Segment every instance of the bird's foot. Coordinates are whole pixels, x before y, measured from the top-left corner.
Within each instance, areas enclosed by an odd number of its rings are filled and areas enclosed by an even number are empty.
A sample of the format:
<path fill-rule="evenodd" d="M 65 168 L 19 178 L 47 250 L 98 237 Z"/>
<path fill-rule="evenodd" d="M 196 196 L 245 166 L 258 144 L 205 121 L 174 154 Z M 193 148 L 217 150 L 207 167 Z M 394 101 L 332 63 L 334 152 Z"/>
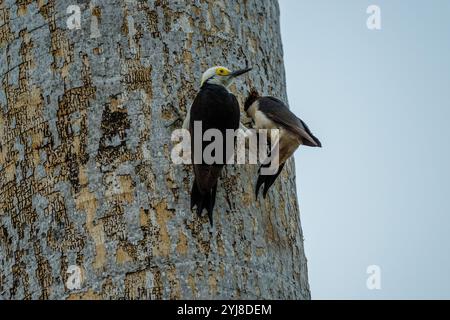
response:
<path fill-rule="evenodd" d="M 171 127 L 172 126 L 179 121 L 183 120 L 182 119 L 181 117 L 177 117 L 175 120 L 165 126 L 167 128 Z"/>

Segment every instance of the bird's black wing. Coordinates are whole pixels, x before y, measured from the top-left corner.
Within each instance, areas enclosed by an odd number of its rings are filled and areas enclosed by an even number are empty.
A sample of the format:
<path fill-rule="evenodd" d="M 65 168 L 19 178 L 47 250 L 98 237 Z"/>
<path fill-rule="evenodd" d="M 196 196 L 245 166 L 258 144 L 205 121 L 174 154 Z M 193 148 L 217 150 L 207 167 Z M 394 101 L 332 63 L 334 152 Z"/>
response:
<path fill-rule="evenodd" d="M 193 126 L 193 121 L 203 121 L 203 131 L 214 127 L 224 133 L 226 129 L 236 129 L 239 127 L 240 115 L 240 108 L 236 97 L 223 87 L 217 85 L 205 84 L 198 93 L 191 107 L 190 114 L 190 125 Z"/>
<path fill-rule="evenodd" d="M 194 185 L 191 194 L 191 206 L 197 206 L 197 211 L 200 215 L 204 208 L 207 209 L 210 220 L 212 224 L 212 211 L 214 207 L 217 182 L 220 176 L 223 166 L 227 159 L 224 157 L 220 164 L 207 164 L 202 161 L 202 163 L 195 164 L 194 153 L 195 149 L 194 132 L 194 121 L 202 121 L 202 128 L 201 137 L 209 129 L 217 129 L 222 133 L 224 145 L 223 155 L 226 156 L 226 129 L 232 129 L 236 130 L 239 126 L 240 120 L 240 111 L 239 104 L 235 96 L 228 92 L 225 88 L 215 85 L 206 84 L 201 89 L 197 95 L 191 107 L 190 114 L 191 149 L 195 178 Z M 201 150 L 203 155 L 204 149 L 212 142 L 203 141 Z"/>
<path fill-rule="evenodd" d="M 318 138 L 315 137 L 305 123 L 293 113 L 288 108 L 283 102 L 276 98 L 272 97 L 263 97 L 258 100 L 259 104 L 259 110 L 265 114 L 270 120 L 283 127 L 287 130 L 297 135 L 301 139 L 303 144 L 308 146 L 317 147 L 321 147 L 321 143 Z"/>
<path fill-rule="evenodd" d="M 206 84 L 201 89 L 197 95 L 191 107 L 190 114 L 190 126 L 191 137 L 194 137 L 193 133 L 195 121 L 202 121 L 202 135 L 209 129 L 216 129 L 220 131 L 224 139 L 224 147 L 226 147 L 226 130 L 231 129 L 235 130 L 239 128 L 240 120 L 240 109 L 238 101 L 235 96 L 223 87 L 216 85 Z M 208 140 L 203 142 L 202 151 L 211 143 Z M 194 140 L 191 139 L 192 150 L 194 150 Z M 222 163 L 226 163 L 227 159 L 223 159 Z M 223 152 L 224 156 L 226 152 L 224 148 Z"/>

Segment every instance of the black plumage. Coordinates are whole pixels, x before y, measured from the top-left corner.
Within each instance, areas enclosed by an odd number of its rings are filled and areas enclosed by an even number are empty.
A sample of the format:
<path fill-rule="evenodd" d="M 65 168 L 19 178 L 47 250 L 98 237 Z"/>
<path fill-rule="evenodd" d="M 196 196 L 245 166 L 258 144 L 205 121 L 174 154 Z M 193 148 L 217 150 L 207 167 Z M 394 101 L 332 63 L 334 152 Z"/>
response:
<path fill-rule="evenodd" d="M 216 197 L 217 183 L 224 165 L 227 161 L 226 156 L 226 147 L 227 143 L 226 136 L 226 130 L 231 129 L 235 130 L 239 127 L 240 119 L 240 111 L 239 104 L 235 96 L 222 86 L 206 82 L 201 88 L 194 101 L 190 110 L 189 128 L 191 135 L 191 148 L 195 179 L 192 187 L 191 198 L 191 208 L 197 206 L 197 214 L 201 216 L 203 209 L 207 210 L 211 226 L 214 222 L 212 216 Z M 224 142 L 224 156 L 219 163 L 209 164 L 204 163 L 203 158 L 201 163 L 195 165 L 194 158 L 195 145 L 194 136 L 194 121 L 202 121 L 202 129 L 201 136 L 203 137 L 204 132 L 209 129 L 218 129 L 222 134 Z M 203 151 L 211 142 L 203 142 L 201 150 Z"/>

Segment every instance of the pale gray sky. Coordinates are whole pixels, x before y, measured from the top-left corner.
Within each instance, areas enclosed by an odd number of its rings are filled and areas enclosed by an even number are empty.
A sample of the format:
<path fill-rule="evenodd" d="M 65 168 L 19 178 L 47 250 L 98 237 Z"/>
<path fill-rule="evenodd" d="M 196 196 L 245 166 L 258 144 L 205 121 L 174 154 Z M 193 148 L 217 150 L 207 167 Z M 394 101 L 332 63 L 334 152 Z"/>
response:
<path fill-rule="evenodd" d="M 312 295 L 313 299 L 328 298 L 384 299 L 397 298 L 450 298 L 450 32 L 450 1 L 442 0 L 429 1 L 407 0 L 389 1 L 343 0 L 280 0 L 282 32 L 284 44 L 289 102 L 294 112 L 306 122 L 324 145 L 324 149 L 302 148 L 296 152 L 297 183 Z M 373 3 L 381 8 L 382 30 L 372 31 L 366 27 L 367 7 Z M 381 269 L 381 290 L 369 291 L 366 286 L 366 268 L 370 265 L 379 265 Z"/>

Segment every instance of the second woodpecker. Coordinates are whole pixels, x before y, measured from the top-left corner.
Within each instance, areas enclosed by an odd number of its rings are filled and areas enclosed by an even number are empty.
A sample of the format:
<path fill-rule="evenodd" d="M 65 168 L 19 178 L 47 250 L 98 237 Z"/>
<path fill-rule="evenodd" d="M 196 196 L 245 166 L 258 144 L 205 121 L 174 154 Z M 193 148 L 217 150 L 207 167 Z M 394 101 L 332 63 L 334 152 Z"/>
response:
<path fill-rule="evenodd" d="M 248 116 L 252 118 L 255 129 L 279 129 L 279 135 L 278 143 L 279 149 L 279 166 L 277 172 L 272 175 L 263 175 L 259 171 L 255 193 L 257 199 L 260 187 L 264 184 L 263 197 L 265 198 L 269 189 L 273 184 L 281 172 L 287 159 L 291 156 L 300 145 L 312 147 L 322 147 L 321 142 L 312 133 L 306 124 L 299 118 L 295 116 L 283 102 L 276 98 L 267 96 L 261 97 L 257 91 L 253 89 L 246 100 L 244 106 Z"/>
<path fill-rule="evenodd" d="M 201 132 L 196 134 L 203 134 L 210 129 L 216 129 L 222 133 L 224 150 L 227 145 L 226 130 L 229 129 L 237 130 L 240 126 L 240 109 L 239 104 L 235 96 L 229 92 L 228 87 L 232 84 L 236 77 L 246 73 L 252 69 L 248 68 L 233 72 L 228 69 L 220 66 L 216 66 L 207 70 L 202 77 L 201 84 L 201 88 L 196 97 L 185 120 L 183 127 L 190 130 L 191 138 L 191 152 L 195 178 L 193 184 L 191 194 L 191 208 L 196 207 L 199 217 L 205 208 L 212 226 L 213 220 L 212 214 L 215 202 L 217 187 L 217 183 L 223 167 L 227 162 L 224 151 L 224 156 L 219 163 L 208 164 L 203 161 L 203 152 L 209 143 L 202 141 L 201 147 L 195 145 L 196 143 L 194 130 L 195 126 L 195 122 L 201 122 Z M 200 162 L 195 161 L 195 150 L 199 150 L 202 152 Z"/>

